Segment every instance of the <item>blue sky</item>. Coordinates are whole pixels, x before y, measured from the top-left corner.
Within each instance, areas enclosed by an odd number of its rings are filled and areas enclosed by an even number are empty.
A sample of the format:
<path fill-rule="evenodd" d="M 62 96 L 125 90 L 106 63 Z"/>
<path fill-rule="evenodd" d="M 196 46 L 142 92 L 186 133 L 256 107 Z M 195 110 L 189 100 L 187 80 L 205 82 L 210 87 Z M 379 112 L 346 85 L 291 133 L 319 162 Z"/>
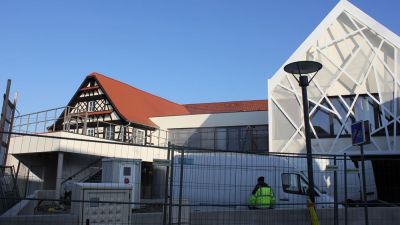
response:
<path fill-rule="evenodd" d="M 13 82 L 13 90 L 19 90 L 19 110 L 24 113 L 66 105 L 86 75 L 94 71 L 99 72 L 154 94 L 178 103 L 192 103 L 260 99 L 267 98 L 267 81 L 338 2 L 337 0 L 161 0 L 132 0 L 120 1 L 103 0 L 33 1 L 1 0 L 0 5 L 0 91 L 4 92 L 6 79 L 11 78 Z M 397 34 L 400 34 L 400 3 L 396 0 L 353 0 L 352 3 Z"/>

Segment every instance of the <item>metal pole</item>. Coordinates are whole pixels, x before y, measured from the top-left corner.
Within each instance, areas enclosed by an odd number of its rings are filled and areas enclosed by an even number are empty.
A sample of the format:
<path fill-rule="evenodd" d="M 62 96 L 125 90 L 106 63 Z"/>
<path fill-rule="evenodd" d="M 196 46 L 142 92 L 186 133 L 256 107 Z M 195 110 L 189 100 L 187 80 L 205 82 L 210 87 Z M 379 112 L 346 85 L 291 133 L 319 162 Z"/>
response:
<path fill-rule="evenodd" d="M 337 169 L 335 169 L 334 172 L 334 225 L 338 225 L 339 224 L 338 215 L 338 201 L 337 178 Z M 334 165 L 336 168 L 337 164 L 337 158 L 335 154 L 334 159 Z"/>
<path fill-rule="evenodd" d="M 307 168 L 309 184 L 308 193 L 310 199 L 312 203 L 315 203 L 314 182 L 313 171 L 313 165 L 312 152 L 311 145 L 310 130 L 309 111 L 309 107 L 307 93 L 307 86 L 309 85 L 308 78 L 307 76 L 300 76 L 300 78 L 299 83 L 302 89 L 303 111 L 304 118 L 305 134 L 306 143 L 307 159 Z"/>
<path fill-rule="evenodd" d="M 30 173 L 30 169 L 28 166 L 28 169 L 25 182 L 24 194 L 24 198 L 26 198 L 28 191 L 29 177 Z"/>
<path fill-rule="evenodd" d="M 184 149 L 182 146 L 181 151 L 181 157 L 180 174 L 180 181 L 179 194 L 179 198 L 178 215 L 178 225 L 181 225 L 181 219 L 182 201 L 183 184 L 183 180 L 184 164 Z"/>
<path fill-rule="evenodd" d="M 164 197 L 163 217 L 163 225 L 166 225 L 167 223 L 167 213 L 168 195 L 168 187 L 169 181 L 168 183 L 169 178 L 169 174 L 170 166 L 172 165 L 168 165 L 166 168 L 165 180 Z M 170 160 L 170 148 L 171 144 L 172 143 L 168 142 L 167 155 L 167 160 L 171 161 Z"/>
<path fill-rule="evenodd" d="M 7 108 L 9 100 L 9 96 L 11 84 L 11 80 L 9 78 L 7 81 L 6 91 L 4 95 L 3 96 L 3 102 L 1 114 L 0 129 L 2 132 L 6 131 L 4 130 L 7 116 Z M 4 140 L 3 139 L 2 137 L 6 134 L 2 133 L 0 135 L 0 140 Z"/>
<path fill-rule="evenodd" d="M 348 223 L 348 213 L 347 196 L 347 155 L 348 154 L 344 153 L 344 189 L 345 205 L 345 225 L 349 224 Z"/>
<path fill-rule="evenodd" d="M 172 223 L 172 213 L 173 195 L 173 184 L 174 166 L 174 151 L 175 145 L 171 145 L 171 150 L 170 154 L 171 160 L 170 179 L 170 184 L 169 182 L 170 188 L 169 193 L 170 191 L 169 198 L 169 220 L 168 224 L 171 225 Z"/>
<path fill-rule="evenodd" d="M 363 144 L 360 145 L 361 157 L 362 171 L 363 191 L 364 208 L 365 220 L 365 224 L 367 225 L 369 224 L 368 215 L 367 199 L 366 190 L 366 185 L 365 168 L 365 162 L 364 155 Z"/>
<path fill-rule="evenodd" d="M 7 161 L 9 147 L 10 145 L 11 137 L 13 129 L 14 123 L 14 118 L 16 109 L 17 99 L 17 95 L 14 96 L 14 97 L 12 109 L 11 116 L 9 123 L 9 133 L 7 142 L 5 155 L 4 158 L 3 165 L 6 165 Z M 8 103 L 8 98 L 7 101 Z M 3 128 L 4 130 L 4 127 Z"/>

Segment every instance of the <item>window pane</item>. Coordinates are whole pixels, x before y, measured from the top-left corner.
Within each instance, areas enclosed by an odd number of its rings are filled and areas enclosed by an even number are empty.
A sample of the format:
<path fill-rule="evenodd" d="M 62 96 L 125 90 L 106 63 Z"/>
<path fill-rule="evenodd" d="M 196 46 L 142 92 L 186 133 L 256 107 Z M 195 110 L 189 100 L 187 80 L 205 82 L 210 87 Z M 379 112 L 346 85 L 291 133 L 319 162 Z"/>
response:
<path fill-rule="evenodd" d="M 252 140 L 253 145 L 252 147 L 254 152 L 267 152 L 268 150 L 268 126 L 257 126 L 253 129 Z"/>
<path fill-rule="evenodd" d="M 201 147 L 207 149 L 214 149 L 214 128 L 202 128 L 198 130 L 200 130 L 201 138 Z"/>
<path fill-rule="evenodd" d="M 310 119 L 313 126 L 318 137 L 327 137 L 331 136 L 330 129 L 330 113 L 328 112 L 324 109 L 320 107 L 319 106 L 313 114 L 312 114 Z M 310 106 L 310 111 L 312 107 L 314 107 L 311 103 Z"/>
<path fill-rule="evenodd" d="M 189 147 L 200 148 L 201 146 L 201 134 L 196 128 L 195 132 L 191 133 L 191 136 L 189 137 L 188 144 Z"/>
<path fill-rule="evenodd" d="M 105 138 L 111 140 L 115 139 L 114 138 L 115 128 L 114 126 L 107 126 L 105 130 Z"/>
<path fill-rule="evenodd" d="M 229 127 L 231 128 L 227 128 L 228 140 L 228 147 L 227 147 L 229 151 L 239 151 L 239 139 L 240 137 L 239 128 L 235 127 Z"/>
<path fill-rule="evenodd" d="M 95 129 L 93 128 L 87 128 L 87 135 L 90 136 L 95 136 Z"/>
<path fill-rule="evenodd" d="M 226 142 L 227 134 L 226 128 L 216 128 L 215 141 L 215 143 L 216 149 L 221 150 L 226 150 L 227 144 Z"/>

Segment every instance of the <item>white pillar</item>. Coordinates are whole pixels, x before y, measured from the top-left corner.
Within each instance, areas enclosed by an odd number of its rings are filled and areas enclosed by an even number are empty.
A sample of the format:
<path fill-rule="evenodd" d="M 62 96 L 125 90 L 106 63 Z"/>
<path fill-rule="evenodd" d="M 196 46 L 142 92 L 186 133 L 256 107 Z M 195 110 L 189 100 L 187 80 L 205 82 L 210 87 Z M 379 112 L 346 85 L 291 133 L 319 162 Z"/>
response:
<path fill-rule="evenodd" d="M 62 177 L 63 167 L 63 162 L 64 154 L 63 152 L 59 152 L 58 155 L 57 169 L 56 182 L 56 193 L 55 198 L 58 199 L 60 198 L 61 188 Z"/>

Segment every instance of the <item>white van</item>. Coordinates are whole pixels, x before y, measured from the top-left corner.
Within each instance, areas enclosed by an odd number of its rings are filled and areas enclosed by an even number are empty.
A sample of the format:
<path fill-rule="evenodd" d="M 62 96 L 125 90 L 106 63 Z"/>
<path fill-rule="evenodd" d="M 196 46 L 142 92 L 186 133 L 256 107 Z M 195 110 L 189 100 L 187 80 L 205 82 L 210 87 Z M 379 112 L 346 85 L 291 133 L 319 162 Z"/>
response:
<path fill-rule="evenodd" d="M 182 195 L 183 199 L 187 199 L 191 205 L 202 205 L 205 207 L 196 207 L 196 210 L 210 210 L 210 208 L 220 207 L 242 209 L 247 208 L 250 195 L 257 182 L 257 178 L 261 176 L 265 177 L 265 181 L 272 189 L 275 194 L 276 201 L 275 208 L 301 208 L 306 207 L 307 199 L 308 180 L 306 176 L 296 168 L 287 160 L 281 157 L 235 153 L 217 153 L 186 153 L 183 162 L 183 190 Z M 178 156 L 174 158 L 173 197 L 176 200 L 179 196 L 180 175 L 182 159 Z M 333 198 L 321 191 L 316 186 L 315 191 L 317 207 L 333 207 Z"/>

